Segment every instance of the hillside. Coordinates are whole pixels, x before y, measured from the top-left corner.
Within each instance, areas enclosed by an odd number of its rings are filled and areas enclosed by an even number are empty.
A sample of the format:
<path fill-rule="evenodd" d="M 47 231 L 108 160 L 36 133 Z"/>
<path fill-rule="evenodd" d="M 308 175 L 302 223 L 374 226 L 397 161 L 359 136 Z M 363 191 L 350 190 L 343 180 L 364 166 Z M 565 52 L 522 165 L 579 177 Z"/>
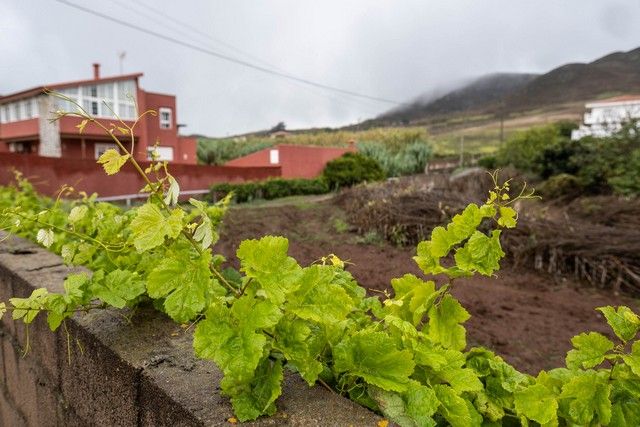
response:
<path fill-rule="evenodd" d="M 384 114 L 380 119 L 394 121 L 412 121 L 427 116 L 441 116 L 484 108 L 488 104 L 494 103 L 530 82 L 539 75 L 533 74 L 505 73 L 496 73 L 479 78 L 432 101 L 424 103 L 419 100 L 414 102 L 410 107 L 402 107 Z"/>
<path fill-rule="evenodd" d="M 556 110 L 565 107 L 579 115 L 583 103 L 590 100 L 626 93 L 636 93 L 640 91 L 640 47 L 627 52 L 615 52 L 589 63 L 565 64 L 542 75 L 505 73 L 493 74 L 482 77 L 437 99 L 427 102 L 415 101 L 409 106 L 395 109 L 366 122 L 366 126 L 382 126 L 394 124 L 438 124 L 442 122 L 451 122 L 452 117 L 464 115 L 472 119 L 490 120 L 503 111 L 508 115 L 519 115 L 534 110 Z"/>

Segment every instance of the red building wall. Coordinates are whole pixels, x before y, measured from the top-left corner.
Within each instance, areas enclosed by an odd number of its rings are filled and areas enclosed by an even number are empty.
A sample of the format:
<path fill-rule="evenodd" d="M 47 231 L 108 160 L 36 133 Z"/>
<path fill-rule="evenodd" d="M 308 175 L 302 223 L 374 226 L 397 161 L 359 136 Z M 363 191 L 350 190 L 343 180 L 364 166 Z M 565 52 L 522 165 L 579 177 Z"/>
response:
<path fill-rule="evenodd" d="M 79 159 L 60 159 L 9 153 L 2 153 L 0 157 L 0 185 L 6 185 L 13 181 L 13 169 L 23 173 L 35 186 L 39 192 L 49 195 L 55 195 L 62 185 L 68 184 L 79 190 L 85 191 L 90 194 L 96 192 L 100 196 L 118 196 L 137 193 L 144 185 L 143 181 L 131 164 L 127 163 L 117 175 L 107 176 L 101 167 L 92 159 L 83 160 Z M 249 168 L 243 167 L 207 166 L 180 164 L 172 164 L 169 169 L 178 181 L 182 190 L 199 190 L 208 189 L 212 184 L 222 182 L 239 182 L 259 180 L 280 176 L 280 168 L 276 166 Z M 149 162 L 140 162 L 143 169 L 148 166 Z"/>
<path fill-rule="evenodd" d="M 31 119 L 8 123 L 4 123 L 0 125 L 0 143 L 4 140 L 18 140 L 35 139 L 39 138 L 39 127 L 38 118 Z"/>
<path fill-rule="evenodd" d="M 282 178 L 314 178 L 319 176 L 328 162 L 345 154 L 346 152 L 355 151 L 354 147 L 344 148 L 279 144 L 273 147 L 264 149 L 240 158 L 232 160 L 226 163 L 225 166 L 255 167 L 260 166 L 270 166 L 270 150 L 278 149 L 279 164 L 276 164 L 282 167 Z"/>

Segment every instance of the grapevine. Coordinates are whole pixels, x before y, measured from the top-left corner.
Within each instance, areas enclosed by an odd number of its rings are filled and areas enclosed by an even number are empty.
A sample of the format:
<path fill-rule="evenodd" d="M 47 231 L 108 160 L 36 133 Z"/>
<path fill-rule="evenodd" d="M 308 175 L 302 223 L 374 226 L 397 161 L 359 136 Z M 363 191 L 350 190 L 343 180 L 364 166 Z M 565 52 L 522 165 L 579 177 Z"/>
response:
<path fill-rule="evenodd" d="M 467 348 L 465 323 L 471 316 L 450 292 L 457 278 L 474 275 L 493 276 L 504 256 L 499 236 L 517 225 L 516 200 L 533 197 L 533 192 L 510 196 L 509 182 L 499 185 L 497 174 L 493 175 L 495 185 L 484 205 L 470 204 L 445 227 L 435 227 L 429 239 L 418 244 L 415 260 L 426 278 L 408 274 L 392 280 L 393 295 L 370 298 L 334 254 L 306 267 L 288 255 L 288 240 L 273 235 L 242 242 L 237 251 L 241 270 L 221 269 L 225 259 L 212 251 L 229 198 L 213 205 L 192 199 L 183 205 L 177 202 L 181 191 L 166 162 L 153 161 L 145 170 L 134 158 L 134 126 L 120 120 L 106 126 L 78 107 L 77 112 L 57 112 L 57 118 L 68 115 L 80 117 L 79 132 L 87 126 L 100 126 L 119 147 L 105 152 L 98 160 L 108 175 L 114 175 L 129 162 L 145 180 L 146 203 L 127 211 L 67 187 L 56 200 L 39 196 L 29 182 L 17 173 L 15 185 L 0 189 L 0 229 L 31 239 L 61 255 L 66 264 L 88 266 L 93 273 L 70 274 L 64 282 L 64 293 L 51 293 L 45 288 L 36 289 L 28 298 L 12 298 L 0 304 L 0 315 L 10 312 L 13 319 L 29 324 L 39 315 L 45 315 L 50 328 L 55 331 L 77 312 L 108 308 L 133 308 L 148 300 L 178 323 L 196 322 L 193 345 L 197 357 L 213 360 L 223 373 L 221 392 L 229 397 L 238 420 L 245 421 L 276 413 L 285 369 L 296 372 L 311 386 L 320 383 L 403 426 L 558 425 L 640 425 L 640 318 L 628 307 L 599 307 L 616 337 L 616 342 L 594 331 L 572 338 L 573 349 L 566 355 L 566 366 L 533 376 L 521 373 L 487 348 Z M 427 277 L 439 274 L 449 278 L 449 284 L 438 286 Z"/>

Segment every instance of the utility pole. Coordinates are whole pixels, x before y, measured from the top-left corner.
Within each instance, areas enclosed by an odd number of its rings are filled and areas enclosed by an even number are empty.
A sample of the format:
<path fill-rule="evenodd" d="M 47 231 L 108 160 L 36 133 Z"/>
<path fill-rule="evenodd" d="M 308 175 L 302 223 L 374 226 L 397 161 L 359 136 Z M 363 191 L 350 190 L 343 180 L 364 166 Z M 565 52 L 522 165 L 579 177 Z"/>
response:
<path fill-rule="evenodd" d="M 460 138 L 460 157 L 459 164 L 460 162 L 460 167 L 463 167 L 464 161 L 464 133 Z"/>
<path fill-rule="evenodd" d="M 502 146 L 504 141 L 504 117 L 505 113 L 504 108 L 505 110 L 504 100 L 502 100 L 500 104 L 500 146 Z"/>

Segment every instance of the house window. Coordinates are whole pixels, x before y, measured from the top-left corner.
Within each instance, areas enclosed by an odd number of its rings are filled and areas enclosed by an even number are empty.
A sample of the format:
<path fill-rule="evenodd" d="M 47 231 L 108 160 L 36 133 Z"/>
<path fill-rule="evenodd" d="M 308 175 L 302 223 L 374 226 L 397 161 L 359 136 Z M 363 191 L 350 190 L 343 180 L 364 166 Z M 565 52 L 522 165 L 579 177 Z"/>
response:
<path fill-rule="evenodd" d="M 96 143 L 94 147 L 95 154 L 95 158 L 97 159 L 106 151 L 110 149 L 114 149 L 119 152 L 118 146 L 116 144 L 112 143 Z"/>
<path fill-rule="evenodd" d="M 32 152 L 32 148 L 30 143 L 26 142 L 11 142 L 13 143 L 9 143 L 9 151 L 13 153 L 30 153 Z"/>
<path fill-rule="evenodd" d="M 271 149 L 269 153 L 270 155 L 270 164 L 279 164 L 279 150 L 277 149 Z"/>
<path fill-rule="evenodd" d="M 160 107 L 162 108 L 159 108 L 159 114 L 160 128 L 163 129 L 171 129 L 172 125 L 172 112 L 171 108 L 164 107 Z"/>
<path fill-rule="evenodd" d="M 7 107 L 3 105 L 4 106 L 0 106 L 0 123 L 6 123 L 8 122 Z"/>
<path fill-rule="evenodd" d="M 155 146 L 157 147 L 148 148 L 148 160 L 163 161 L 173 161 L 174 159 L 173 147 Z"/>
<path fill-rule="evenodd" d="M 28 119 L 32 118 L 33 116 L 33 111 L 32 104 L 30 100 L 26 100 L 25 102 L 24 100 L 24 106 L 25 118 Z"/>
<path fill-rule="evenodd" d="M 15 102 L 14 104 L 13 102 L 14 116 L 14 120 L 18 121 L 22 120 L 22 112 L 21 103 L 17 102 Z"/>

